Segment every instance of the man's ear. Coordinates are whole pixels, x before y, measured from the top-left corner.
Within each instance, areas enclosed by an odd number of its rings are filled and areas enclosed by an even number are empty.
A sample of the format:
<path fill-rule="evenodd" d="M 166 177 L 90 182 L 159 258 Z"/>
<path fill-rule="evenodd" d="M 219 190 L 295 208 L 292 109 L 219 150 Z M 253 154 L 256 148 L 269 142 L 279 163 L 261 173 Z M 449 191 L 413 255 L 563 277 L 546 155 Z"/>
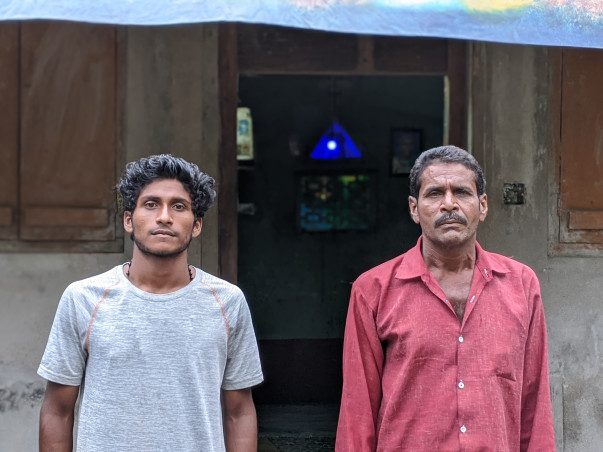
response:
<path fill-rule="evenodd" d="M 123 216 L 123 222 L 124 230 L 128 233 L 132 233 L 133 229 L 132 222 L 132 212 L 128 211 L 124 211 Z"/>
<path fill-rule="evenodd" d="M 486 218 L 488 210 L 487 194 L 482 194 L 484 195 L 479 196 L 480 208 L 480 214 L 479 218 L 480 222 L 483 222 Z"/>
<path fill-rule="evenodd" d="M 203 223 L 203 219 L 201 218 L 197 218 L 199 219 L 196 219 L 193 225 L 192 237 L 194 238 L 198 237 L 201 233 Z"/>
<path fill-rule="evenodd" d="M 419 217 L 417 200 L 414 196 L 409 196 L 408 199 L 409 205 L 409 209 L 412 220 L 417 224 L 421 223 L 420 222 L 420 218 Z"/>

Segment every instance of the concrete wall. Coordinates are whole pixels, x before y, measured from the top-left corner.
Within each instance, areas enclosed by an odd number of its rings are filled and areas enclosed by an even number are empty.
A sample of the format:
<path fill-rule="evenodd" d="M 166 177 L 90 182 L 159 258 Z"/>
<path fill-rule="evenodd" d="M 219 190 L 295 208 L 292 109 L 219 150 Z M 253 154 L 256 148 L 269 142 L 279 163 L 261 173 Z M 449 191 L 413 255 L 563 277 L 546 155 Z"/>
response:
<path fill-rule="evenodd" d="M 531 266 L 540 277 L 549 333 L 550 366 L 558 450 L 581 452 L 602 450 L 603 444 L 603 376 L 599 351 L 603 349 L 603 312 L 600 299 L 603 282 L 603 257 L 552 257 L 547 254 L 549 219 L 554 213 L 556 198 L 554 185 L 550 185 L 556 169 L 553 149 L 550 95 L 553 89 L 551 55 L 556 50 L 538 47 L 475 43 L 472 47 L 471 67 L 472 151 L 484 168 L 488 182 L 489 215 L 479 234 L 479 240 L 487 249 L 511 256 Z M 503 182 L 526 183 L 527 193 L 526 205 L 503 205 Z"/>
<path fill-rule="evenodd" d="M 217 99 L 217 26 L 185 26 L 187 27 L 130 28 L 126 30 L 127 55 L 125 161 L 156 153 L 172 153 L 193 160 L 217 179 L 217 151 L 219 144 L 219 113 Z M 98 273 L 127 260 L 132 249 L 127 238 L 125 253 L 95 254 L 0 254 L 0 447 L 0 451 L 38 451 L 38 414 L 46 383 L 36 373 L 60 295 L 70 282 Z M 202 239 L 192 243 L 190 262 L 203 267 L 213 273 L 217 272 L 217 209 L 215 205 L 205 217 Z"/>

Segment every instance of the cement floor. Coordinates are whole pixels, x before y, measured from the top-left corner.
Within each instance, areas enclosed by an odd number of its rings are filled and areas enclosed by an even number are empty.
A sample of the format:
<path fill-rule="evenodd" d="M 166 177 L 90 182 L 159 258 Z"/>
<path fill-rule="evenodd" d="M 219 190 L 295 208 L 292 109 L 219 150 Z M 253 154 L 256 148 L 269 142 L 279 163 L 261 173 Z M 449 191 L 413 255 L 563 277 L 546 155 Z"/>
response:
<path fill-rule="evenodd" d="M 338 405 L 324 404 L 311 405 L 257 405 L 259 436 L 258 447 L 258 452 L 325 452 L 334 450 L 335 436 L 339 407 Z"/>

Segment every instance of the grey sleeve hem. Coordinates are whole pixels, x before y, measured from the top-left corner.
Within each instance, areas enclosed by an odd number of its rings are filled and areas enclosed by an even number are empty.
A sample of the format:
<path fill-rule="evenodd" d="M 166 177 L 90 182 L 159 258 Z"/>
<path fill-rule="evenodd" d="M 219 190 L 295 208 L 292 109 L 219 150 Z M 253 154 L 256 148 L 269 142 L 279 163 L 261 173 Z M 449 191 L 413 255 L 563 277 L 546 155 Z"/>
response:
<path fill-rule="evenodd" d="M 260 373 L 256 375 L 247 379 L 233 382 L 223 382 L 221 389 L 226 390 L 237 390 L 250 388 L 256 386 L 264 381 L 263 375 L 264 374 Z"/>
<path fill-rule="evenodd" d="M 69 377 L 62 375 L 58 375 L 52 372 L 43 366 L 41 364 L 37 370 L 37 374 L 43 378 L 49 381 L 60 384 L 71 386 L 81 386 L 81 378 L 73 377 Z"/>

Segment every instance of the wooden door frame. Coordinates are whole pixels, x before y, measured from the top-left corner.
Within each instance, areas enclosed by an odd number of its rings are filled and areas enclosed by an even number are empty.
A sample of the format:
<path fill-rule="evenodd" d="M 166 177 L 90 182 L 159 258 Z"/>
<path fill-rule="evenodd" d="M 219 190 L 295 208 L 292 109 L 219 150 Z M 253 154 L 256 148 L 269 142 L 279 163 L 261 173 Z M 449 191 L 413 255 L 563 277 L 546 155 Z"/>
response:
<path fill-rule="evenodd" d="M 449 98 L 448 125 L 448 142 L 466 148 L 467 142 L 467 42 L 458 40 L 358 35 L 335 33 L 261 25 L 224 23 L 219 25 L 218 54 L 218 84 L 220 108 L 221 136 L 219 158 L 219 190 L 220 201 L 218 206 L 219 238 L 219 275 L 225 279 L 236 284 L 238 268 L 238 220 L 237 205 L 238 201 L 236 143 L 236 109 L 238 102 L 238 74 L 355 75 L 443 75 L 447 77 Z"/>

